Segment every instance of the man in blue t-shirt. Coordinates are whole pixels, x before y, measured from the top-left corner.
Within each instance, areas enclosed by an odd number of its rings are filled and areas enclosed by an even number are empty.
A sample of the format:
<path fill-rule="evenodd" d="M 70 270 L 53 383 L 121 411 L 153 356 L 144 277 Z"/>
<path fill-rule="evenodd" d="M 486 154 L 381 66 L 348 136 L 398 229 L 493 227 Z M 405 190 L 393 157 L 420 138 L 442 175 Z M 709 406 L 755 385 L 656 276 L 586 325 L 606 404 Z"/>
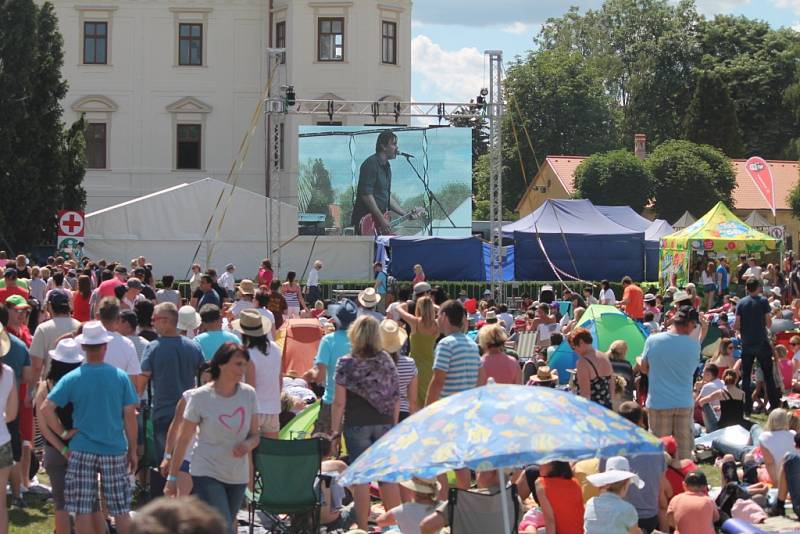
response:
<path fill-rule="evenodd" d="M 137 460 L 137 434 L 136 409 L 138 398 L 128 374 L 104 362 L 107 345 L 112 338 L 98 320 L 84 323 L 82 334 L 74 340 L 80 344 L 86 356 L 85 364 L 61 378 L 49 394 L 42 408 L 42 414 L 48 426 L 65 444 L 60 452 L 67 457 L 69 453 L 65 491 L 66 511 L 76 514 L 76 528 L 78 532 L 90 532 L 93 528 L 93 514 L 98 492 L 98 473 L 109 514 L 114 516 L 118 532 L 127 532 L 130 526 L 131 487 L 128 476 L 136 472 Z M 65 407 L 68 403 L 72 405 L 73 430 L 65 430 L 55 410 Z"/>
<path fill-rule="evenodd" d="M 144 351 L 141 365 L 142 373 L 146 380 L 153 380 L 152 414 L 155 454 L 160 464 L 165 448 L 167 431 L 175 413 L 176 405 L 186 390 L 194 388 L 199 370 L 206 364 L 200 346 L 191 339 L 179 335 L 177 331 L 178 315 L 177 307 L 172 303 L 166 302 L 157 305 L 154 310 L 153 321 L 159 338 L 148 345 Z"/>
<path fill-rule="evenodd" d="M 225 342 L 242 343 L 237 335 L 230 331 L 226 331 L 222 330 L 222 318 L 219 307 L 213 304 L 205 304 L 199 311 L 203 332 L 195 337 L 194 341 L 200 345 L 205 361 L 209 362 L 217 351 Z"/>
<path fill-rule="evenodd" d="M 647 338 L 643 351 L 641 370 L 648 375 L 649 387 L 646 405 L 648 409 L 650 430 L 658 437 L 674 436 L 678 445 L 677 455 L 681 459 L 690 459 L 694 444 L 692 418 L 694 402 L 693 393 L 693 377 L 700 360 L 701 347 L 699 342 L 690 336 L 699 321 L 699 313 L 690 305 L 682 305 L 674 315 L 672 327 L 669 331 L 653 335 Z"/>
<path fill-rule="evenodd" d="M 334 401 L 336 384 L 334 378 L 334 372 L 339 359 L 350 352 L 351 347 L 347 332 L 350 325 L 358 316 L 358 311 L 352 300 L 344 299 L 332 310 L 332 317 L 336 325 L 336 330 L 324 336 L 320 343 L 313 368 L 305 373 L 304 379 L 310 383 L 324 384 L 325 388 L 324 394 L 321 400 L 320 411 L 313 432 L 330 433 L 331 427 L 332 405 Z"/>
<path fill-rule="evenodd" d="M 379 313 L 385 313 L 386 303 L 386 296 L 388 288 L 388 275 L 384 270 L 382 262 L 376 262 L 373 267 L 375 275 L 374 276 L 374 286 L 375 292 L 380 296 L 380 300 L 375 307 L 375 310 Z"/>
<path fill-rule="evenodd" d="M 770 345 L 767 332 L 771 324 L 770 305 L 767 299 L 761 295 L 761 281 L 757 278 L 751 278 L 745 283 L 748 295 L 740 300 L 736 308 L 736 316 L 733 327 L 736 331 L 740 332 L 742 345 L 741 364 L 742 388 L 745 394 L 744 412 L 749 415 L 752 410 L 752 398 L 751 375 L 754 361 L 758 360 L 759 365 L 763 372 L 764 379 L 771 410 L 780 407 L 780 393 L 774 380 L 772 356 L 772 349 Z"/>

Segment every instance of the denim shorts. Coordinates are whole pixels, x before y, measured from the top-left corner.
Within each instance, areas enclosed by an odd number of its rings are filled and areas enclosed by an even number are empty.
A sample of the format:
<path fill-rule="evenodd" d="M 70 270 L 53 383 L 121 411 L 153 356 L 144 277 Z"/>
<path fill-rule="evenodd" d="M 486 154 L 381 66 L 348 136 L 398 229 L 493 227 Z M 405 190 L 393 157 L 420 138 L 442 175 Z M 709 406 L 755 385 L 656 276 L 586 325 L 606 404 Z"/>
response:
<path fill-rule="evenodd" d="M 381 437 L 391 429 L 393 425 L 389 424 L 384 425 L 346 426 L 344 429 L 344 436 L 348 454 L 351 463 Z"/>

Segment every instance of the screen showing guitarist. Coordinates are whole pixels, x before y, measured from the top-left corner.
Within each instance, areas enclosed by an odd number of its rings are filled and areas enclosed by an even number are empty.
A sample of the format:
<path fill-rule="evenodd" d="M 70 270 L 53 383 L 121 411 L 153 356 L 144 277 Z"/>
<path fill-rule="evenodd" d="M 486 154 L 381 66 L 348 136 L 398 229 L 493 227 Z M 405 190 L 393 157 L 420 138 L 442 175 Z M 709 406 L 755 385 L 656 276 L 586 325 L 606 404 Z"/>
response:
<path fill-rule="evenodd" d="M 380 133 L 376 142 L 375 153 L 369 157 L 361 164 L 354 208 L 352 213 L 351 222 L 357 234 L 364 235 L 361 222 L 364 217 L 370 215 L 376 232 L 382 235 L 392 234 L 393 232 L 385 217 L 386 212 L 393 212 L 404 218 L 413 218 L 391 196 L 391 187 L 392 173 L 389 161 L 396 158 L 398 154 L 397 136 L 392 132 L 387 130 Z"/>

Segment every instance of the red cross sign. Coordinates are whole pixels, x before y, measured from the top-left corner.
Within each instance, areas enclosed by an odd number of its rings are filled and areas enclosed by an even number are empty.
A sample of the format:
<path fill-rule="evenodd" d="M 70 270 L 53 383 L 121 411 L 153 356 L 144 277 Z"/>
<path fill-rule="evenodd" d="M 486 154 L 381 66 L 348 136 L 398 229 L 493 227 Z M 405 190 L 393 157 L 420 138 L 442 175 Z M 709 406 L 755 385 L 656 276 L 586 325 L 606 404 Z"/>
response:
<path fill-rule="evenodd" d="M 58 236 L 77 237 L 84 237 L 84 212 L 77 211 L 62 210 L 58 212 Z"/>

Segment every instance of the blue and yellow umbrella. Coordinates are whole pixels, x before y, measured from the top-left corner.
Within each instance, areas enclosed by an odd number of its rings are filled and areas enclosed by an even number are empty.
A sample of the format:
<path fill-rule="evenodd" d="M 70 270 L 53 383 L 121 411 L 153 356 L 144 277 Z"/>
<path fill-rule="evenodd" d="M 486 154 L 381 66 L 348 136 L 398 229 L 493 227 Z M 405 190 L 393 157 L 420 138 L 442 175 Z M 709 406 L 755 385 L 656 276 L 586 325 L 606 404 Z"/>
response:
<path fill-rule="evenodd" d="M 660 453 L 663 447 L 656 437 L 602 406 L 570 393 L 548 388 L 492 384 L 469 390 L 436 402 L 398 424 L 360 456 L 343 474 L 341 481 L 344 485 L 382 481 L 403 481 L 413 477 L 433 477 L 444 472 L 465 467 L 480 471 L 524 466 L 558 460 L 573 461 L 588 458 Z"/>

